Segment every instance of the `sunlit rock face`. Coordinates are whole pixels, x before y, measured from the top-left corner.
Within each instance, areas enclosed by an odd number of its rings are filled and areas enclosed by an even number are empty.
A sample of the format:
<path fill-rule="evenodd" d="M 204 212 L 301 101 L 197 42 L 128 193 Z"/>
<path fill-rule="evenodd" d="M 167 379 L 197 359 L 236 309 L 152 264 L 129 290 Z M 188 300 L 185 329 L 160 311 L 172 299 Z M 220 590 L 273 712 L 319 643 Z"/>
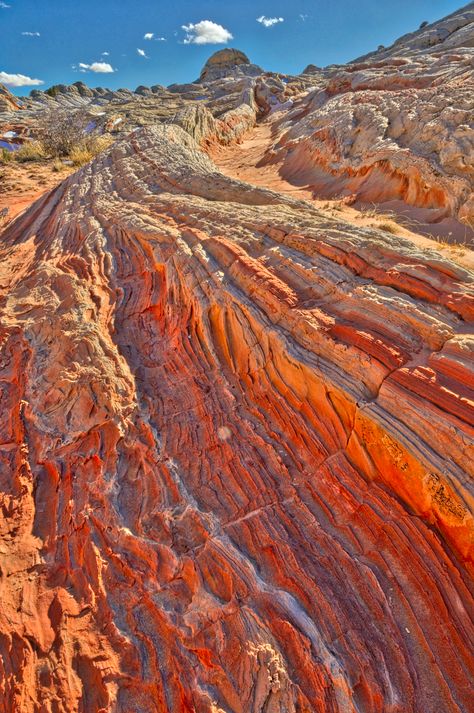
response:
<path fill-rule="evenodd" d="M 225 177 L 182 127 L 141 128 L 42 198 L 2 233 L 0 253 L 1 518 L 0 710 L 25 712 L 216 713 L 432 713 L 469 711 L 472 703 L 472 493 L 472 357 L 473 275 L 434 251 L 418 249 L 406 239 L 325 216 L 310 204 Z"/>
<path fill-rule="evenodd" d="M 453 15 L 401 38 L 389 48 L 383 48 L 344 66 L 332 66 L 320 71 L 310 64 L 303 75 L 314 79 L 315 87 L 299 105 L 281 117 L 278 138 L 266 160 L 283 162 L 283 173 L 287 178 L 298 179 L 312 185 L 318 196 L 350 198 L 354 203 L 382 204 L 392 209 L 405 211 L 414 224 L 424 222 L 432 224 L 434 234 L 440 222 L 458 220 L 465 227 L 457 230 L 460 236 L 467 230 L 468 240 L 474 236 L 474 163 L 473 95 L 474 77 L 474 7 L 473 3 Z"/>
<path fill-rule="evenodd" d="M 242 51 L 231 48 L 224 48 L 211 55 L 207 61 L 203 69 L 202 74 L 208 69 L 215 68 L 224 69 L 233 68 L 242 65 L 250 65 L 250 60 Z"/>
<path fill-rule="evenodd" d="M 21 107 L 15 96 L 10 92 L 6 86 L 0 83 L 0 112 L 9 112 L 16 111 Z"/>
<path fill-rule="evenodd" d="M 230 48 L 225 48 L 214 53 L 207 61 L 201 73 L 200 78 L 200 82 L 207 82 L 234 76 L 257 76 L 262 74 L 263 70 L 256 65 L 252 64 L 246 55 L 239 50 Z"/>

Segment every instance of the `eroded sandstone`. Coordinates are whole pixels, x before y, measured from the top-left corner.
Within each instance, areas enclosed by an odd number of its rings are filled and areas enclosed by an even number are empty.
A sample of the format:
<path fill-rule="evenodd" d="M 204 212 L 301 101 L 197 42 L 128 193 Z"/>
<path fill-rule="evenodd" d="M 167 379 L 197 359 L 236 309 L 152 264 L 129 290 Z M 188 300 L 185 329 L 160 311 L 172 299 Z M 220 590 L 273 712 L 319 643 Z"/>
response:
<path fill-rule="evenodd" d="M 238 713 L 469 711 L 472 694 L 472 459 L 473 427 L 472 359 L 473 273 L 429 250 L 418 250 L 406 239 L 325 216 L 311 204 L 224 176 L 189 134 L 177 125 L 136 130 L 32 206 L 2 233 L 0 260 L 1 316 L 1 491 L 3 514 L 0 553 L 2 595 L 0 705 L 4 710 Z"/>

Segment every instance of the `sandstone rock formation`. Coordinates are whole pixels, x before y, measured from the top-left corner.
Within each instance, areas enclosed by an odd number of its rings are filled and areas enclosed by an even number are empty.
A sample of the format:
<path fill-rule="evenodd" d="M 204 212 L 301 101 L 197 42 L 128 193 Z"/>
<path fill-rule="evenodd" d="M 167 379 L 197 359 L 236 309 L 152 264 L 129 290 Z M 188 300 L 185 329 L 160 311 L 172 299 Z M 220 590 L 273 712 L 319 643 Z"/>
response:
<path fill-rule="evenodd" d="M 2 84 L 0 84 L 0 112 L 7 112 L 16 111 L 20 108 L 20 104 L 14 95 Z"/>
<path fill-rule="evenodd" d="M 313 78 L 300 76 L 292 77 L 274 73 L 264 73 L 261 68 L 251 63 L 241 51 L 227 49 L 218 52 L 209 59 L 202 71 L 200 80 L 185 84 L 176 84 L 165 87 L 158 85 L 147 87 L 141 85 L 133 92 L 128 89 L 110 90 L 99 87 L 90 88 L 80 81 L 70 85 L 55 85 L 45 91 L 33 90 L 28 97 L 22 97 L 24 110 L 21 114 L 24 130 L 34 138 L 45 112 L 56 111 L 82 111 L 90 114 L 90 119 L 100 127 L 106 127 L 113 121 L 120 118 L 120 125 L 115 132 L 124 136 L 137 127 L 176 120 L 176 115 L 184 110 L 194 110 L 195 106 L 204 105 L 217 120 L 228 112 L 238 109 L 245 104 L 262 115 L 272 107 L 303 91 L 311 86 Z M 0 105 L 0 130 L 11 118 Z"/>
<path fill-rule="evenodd" d="M 409 55 L 418 50 L 430 50 L 438 45 L 438 49 L 450 49 L 462 47 L 474 47 L 471 23 L 473 23 L 474 3 L 470 2 L 457 11 L 439 21 L 433 23 L 423 22 L 417 31 L 403 36 L 397 39 L 392 46 L 383 49 L 383 54 Z M 374 56 L 373 52 L 359 59 L 366 59 Z"/>
<path fill-rule="evenodd" d="M 112 91 L 78 83 L 32 94 L 15 118 L 15 134 L 32 137 L 45 110 L 87 111 L 98 130 L 115 132 L 117 143 L 38 200 L 0 234 L 0 713 L 471 713 L 474 682 L 474 505 L 474 273 L 471 259 L 448 260 L 432 242 L 344 222 L 344 212 L 323 213 L 313 198 L 341 196 L 356 204 L 372 201 L 415 212 L 419 220 L 445 230 L 472 218 L 472 6 L 343 67 L 308 67 L 299 78 L 264 72 L 236 50 L 224 50 L 210 58 L 198 83 Z M 4 112 L 0 127 L 12 127 L 10 112 Z M 246 180 L 236 179 L 236 153 Z"/>
<path fill-rule="evenodd" d="M 1 336 L 1 521 L 0 709 L 4 711 L 262 713 L 412 713 L 468 712 L 472 702 L 473 588 L 469 575 L 473 550 L 472 481 L 473 275 L 434 251 L 417 251 L 410 242 L 376 230 L 360 229 L 323 216 L 310 204 L 225 177 L 181 127 L 142 128 L 76 173 L 9 226 L 0 239 Z"/>
<path fill-rule="evenodd" d="M 355 202 L 370 204 L 377 203 L 407 214 L 420 223 L 430 223 L 429 231 L 435 234 L 444 221 L 446 232 L 457 230 L 461 238 L 472 239 L 474 223 L 474 125 L 474 7 L 473 3 L 452 16 L 401 39 L 392 46 L 342 67 L 327 68 L 318 75 L 312 68 L 309 76 L 315 77 L 316 89 L 290 111 L 283 114 L 275 133 L 275 142 L 266 160 L 281 162 L 283 176 L 312 185 L 318 196 L 352 196 Z"/>
<path fill-rule="evenodd" d="M 261 74 L 262 70 L 255 65 L 251 64 L 247 56 L 242 52 L 236 49 L 230 48 L 225 48 L 214 53 L 207 61 L 201 73 L 200 78 L 200 82 L 219 79 L 237 72 Z"/>

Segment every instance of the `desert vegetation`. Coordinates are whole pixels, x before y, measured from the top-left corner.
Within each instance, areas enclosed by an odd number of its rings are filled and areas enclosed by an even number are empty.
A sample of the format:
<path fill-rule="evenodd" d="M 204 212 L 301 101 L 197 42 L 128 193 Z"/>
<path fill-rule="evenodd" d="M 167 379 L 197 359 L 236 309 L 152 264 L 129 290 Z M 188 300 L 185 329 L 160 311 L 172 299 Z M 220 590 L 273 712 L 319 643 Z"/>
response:
<path fill-rule="evenodd" d="M 110 146 L 113 141 L 112 137 L 107 134 L 98 134 L 95 130 L 95 125 L 85 112 L 79 111 L 72 113 L 68 111 L 48 111 L 41 118 L 37 126 L 34 139 L 26 141 L 16 151 L 10 151 L 3 149 L 0 155 L 0 163 L 5 164 L 15 161 L 21 163 L 53 160 L 53 170 L 58 171 L 62 162 L 68 162 L 72 165 L 79 167 L 87 163 L 95 156 Z"/>

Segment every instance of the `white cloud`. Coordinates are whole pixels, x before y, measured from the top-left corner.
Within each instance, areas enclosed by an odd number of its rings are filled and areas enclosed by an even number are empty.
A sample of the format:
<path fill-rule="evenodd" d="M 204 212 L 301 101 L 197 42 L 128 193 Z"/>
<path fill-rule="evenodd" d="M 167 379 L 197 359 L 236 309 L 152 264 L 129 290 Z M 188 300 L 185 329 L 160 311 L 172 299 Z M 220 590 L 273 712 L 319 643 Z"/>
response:
<path fill-rule="evenodd" d="M 142 49 L 137 48 L 137 52 L 139 56 L 143 57 L 148 59 L 149 58 L 146 54 L 144 50 Z"/>
<path fill-rule="evenodd" d="M 166 38 L 164 37 L 155 37 L 155 34 L 153 33 L 145 33 L 144 38 L 142 39 L 149 40 L 162 41 L 166 41 Z"/>
<path fill-rule="evenodd" d="M 233 39 L 233 35 L 226 29 L 222 26 L 209 20 L 203 20 L 195 24 L 183 25 L 182 28 L 186 33 L 186 37 L 184 40 L 184 44 L 224 44 Z"/>
<path fill-rule="evenodd" d="M 36 37 L 40 37 L 40 33 L 38 32 L 32 32 L 26 31 L 21 33 L 23 36 Z"/>
<path fill-rule="evenodd" d="M 86 71 L 90 71 L 96 73 L 112 73 L 116 70 L 108 63 L 104 62 L 94 62 L 91 64 L 79 63 L 80 70 Z"/>
<path fill-rule="evenodd" d="M 309 15 L 307 14 L 300 13 L 299 16 L 300 20 L 304 22 L 308 19 Z"/>
<path fill-rule="evenodd" d="M 33 79 L 27 76 L 20 74 L 11 74 L 1 71 L 0 72 L 0 82 L 6 85 L 15 87 L 28 86 L 39 86 L 45 83 L 41 80 L 37 79 Z"/>
<path fill-rule="evenodd" d="M 101 53 L 101 56 L 109 56 L 110 54 L 110 52 L 106 51 L 105 51 Z"/>
<path fill-rule="evenodd" d="M 262 15 L 261 17 L 257 18 L 257 21 L 267 28 L 279 23 L 284 22 L 284 18 L 280 17 L 268 18 L 267 17 Z"/>
<path fill-rule="evenodd" d="M 10 8 L 11 6 L 4 2 L 0 1 L 0 8 L 5 9 Z"/>

